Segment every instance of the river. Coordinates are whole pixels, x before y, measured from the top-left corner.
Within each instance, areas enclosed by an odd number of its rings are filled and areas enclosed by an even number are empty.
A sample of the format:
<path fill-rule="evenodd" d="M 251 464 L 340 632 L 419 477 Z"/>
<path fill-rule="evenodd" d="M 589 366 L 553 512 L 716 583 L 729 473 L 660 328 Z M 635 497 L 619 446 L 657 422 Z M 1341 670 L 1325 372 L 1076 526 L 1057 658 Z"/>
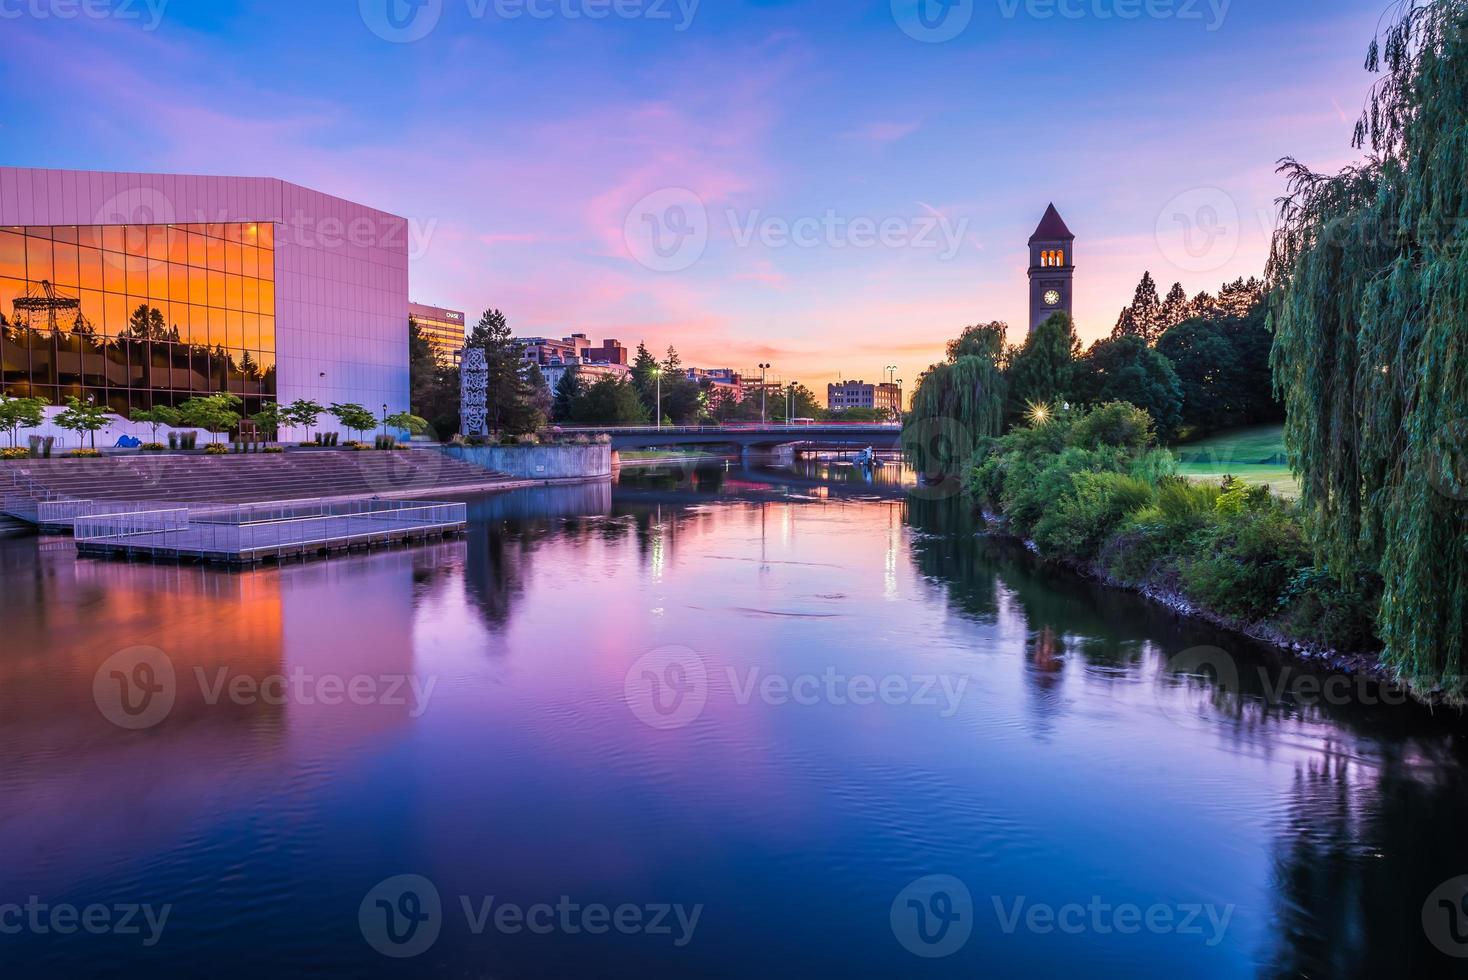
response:
<path fill-rule="evenodd" d="M 242 572 L 76 559 L 66 538 L 0 540 L 0 954 L 7 975 L 898 976 L 1212 977 L 1425 975 L 1459 964 L 1437 950 L 1459 935 L 1423 911 L 1436 887 L 1468 870 L 1464 723 L 1341 677 L 1333 687 L 1273 653 L 1129 595 L 1039 565 L 1020 548 L 984 536 L 959 501 L 917 487 L 893 465 L 870 478 L 834 462 L 811 461 L 789 469 L 663 468 L 625 472 L 617 484 L 516 492 L 472 501 L 468 533 L 443 543 Z"/>

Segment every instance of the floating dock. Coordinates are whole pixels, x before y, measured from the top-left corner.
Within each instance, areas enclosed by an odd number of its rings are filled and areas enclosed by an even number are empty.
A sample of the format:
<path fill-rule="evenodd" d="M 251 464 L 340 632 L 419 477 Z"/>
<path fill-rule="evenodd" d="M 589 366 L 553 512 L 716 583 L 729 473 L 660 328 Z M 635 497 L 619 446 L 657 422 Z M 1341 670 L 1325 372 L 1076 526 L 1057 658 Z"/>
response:
<path fill-rule="evenodd" d="M 197 560 L 236 565 L 250 565 L 269 560 L 316 557 L 343 551 L 440 537 L 461 532 L 468 521 L 465 503 L 372 499 L 298 501 L 218 507 L 179 507 L 124 513 L 77 516 L 74 525 L 74 541 L 80 555 L 140 558 L 163 561 Z"/>

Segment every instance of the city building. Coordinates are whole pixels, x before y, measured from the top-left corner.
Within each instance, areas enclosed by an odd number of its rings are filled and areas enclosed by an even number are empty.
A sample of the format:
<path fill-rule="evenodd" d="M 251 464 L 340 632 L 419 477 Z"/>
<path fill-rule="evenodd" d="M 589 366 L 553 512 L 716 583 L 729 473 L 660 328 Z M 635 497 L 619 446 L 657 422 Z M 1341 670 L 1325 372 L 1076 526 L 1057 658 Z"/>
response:
<path fill-rule="evenodd" d="M 1074 237 L 1052 202 L 1048 207 L 1034 233 L 1029 240 L 1030 262 L 1028 273 L 1030 284 L 1030 331 L 1059 311 L 1073 316 Z"/>
<path fill-rule="evenodd" d="M 828 384 L 828 408 L 834 412 L 853 408 L 880 409 L 900 414 L 902 408 L 902 387 L 894 383 L 867 383 L 860 380 L 844 381 Z"/>
<path fill-rule="evenodd" d="M 416 303 L 409 303 L 409 316 L 418 326 L 420 331 L 440 359 L 452 363 L 464 346 L 466 338 L 466 328 L 465 313 L 458 311 Z"/>
<path fill-rule="evenodd" d="M 743 378 L 739 373 L 730 368 L 711 369 L 687 368 L 686 375 L 688 379 L 701 384 L 705 383 L 710 384 L 711 392 L 719 392 L 736 402 L 742 401 L 744 396 Z"/>
<path fill-rule="evenodd" d="M 559 340 L 544 337 L 516 338 L 516 343 L 520 346 L 522 359 L 537 364 L 548 387 L 553 391 L 567 371 L 574 368 L 583 381 L 590 383 L 603 376 L 626 377 L 630 374 L 627 349 L 614 339 L 604 339 L 599 347 L 594 347 L 585 333 L 576 333 Z"/>
<path fill-rule="evenodd" d="M 97 435 L 98 445 L 147 430 L 124 421 L 133 408 L 179 404 L 192 397 L 226 390 L 242 397 L 246 414 L 273 400 L 360 404 L 374 412 L 408 409 L 407 310 L 408 260 L 406 219 L 277 179 L 6 168 L 0 168 L 0 377 L 6 395 L 39 397 L 49 404 L 48 419 L 73 395 L 105 405 L 121 418 Z M 49 423 L 31 433 L 72 438 Z M 323 415 L 318 430 L 336 429 L 335 419 Z"/>

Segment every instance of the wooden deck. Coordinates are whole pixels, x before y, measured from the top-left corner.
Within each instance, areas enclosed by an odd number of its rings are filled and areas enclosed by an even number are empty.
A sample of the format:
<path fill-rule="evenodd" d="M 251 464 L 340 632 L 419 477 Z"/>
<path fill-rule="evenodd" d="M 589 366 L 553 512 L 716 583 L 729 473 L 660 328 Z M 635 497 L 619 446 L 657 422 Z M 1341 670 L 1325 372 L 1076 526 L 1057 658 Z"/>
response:
<path fill-rule="evenodd" d="M 208 510 L 191 514 L 187 508 L 83 517 L 76 521 L 75 544 L 80 555 L 140 558 L 163 561 L 198 560 L 234 565 L 250 565 L 265 561 L 322 556 L 353 549 L 362 549 L 441 537 L 462 531 L 468 518 L 465 504 L 413 501 L 357 500 L 353 501 L 295 502 L 281 506 L 254 506 Z"/>

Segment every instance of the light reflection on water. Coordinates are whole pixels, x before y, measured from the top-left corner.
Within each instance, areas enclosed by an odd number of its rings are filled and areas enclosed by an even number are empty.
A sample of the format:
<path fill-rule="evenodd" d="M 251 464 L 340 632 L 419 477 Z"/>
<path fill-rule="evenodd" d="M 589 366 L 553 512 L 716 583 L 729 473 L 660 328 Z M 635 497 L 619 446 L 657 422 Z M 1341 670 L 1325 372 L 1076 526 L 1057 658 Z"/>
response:
<path fill-rule="evenodd" d="M 232 574 L 199 568 L 72 560 L 68 541 L 0 542 L 5 642 L 0 657 L 0 903 L 36 893 L 54 902 L 172 903 L 165 938 L 152 950 L 121 937 L 0 936 L 16 970 L 278 972 L 660 975 L 912 975 L 1355 975 L 1442 966 L 1422 936 L 1421 903 L 1440 881 L 1468 870 L 1462 752 L 1455 721 L 1408 708 L 1306 704 L 1269 695 L 1290 666 L 1229 636 L 1033 563 L 1023 552 L 982 537 L 958 501 L 916 499 L 898 466 L 867 474 L 828 460 L 784 470 L 722 467 L 624 472 L 620 483 L 476 499 L 466 536 L 440 545 Z M 472 935 L 457 904 L 460 895 L 514 902 L 702 904 L 696 934 L 683 948 L 650 935 Z M 997 907 L 1091 902 L 1234 907 L 1222 936 L 1004 928 Z M 401 963 L 374 954 L 358 928 L 358 905 L 378 881 L 404 872 L 427 876 L 445 899 L 443 932 L 428 953 Z M 962 880 L 973 896 L 972 937 L 947 960 L 915 959 L 888 923 L 893 900 L 913 879 L 942 874 Z M 98 666 L 120 648 L 159 648 L 176 671 L 176 704 L 158 726 L 127 732 L 104 719 L 92 690 Z M 640 663 L 666 648 L 705 678 L 701 694 L 665 729 L 639 718 Z M 1241 678 L 1231 691 L 1166 672 L 1171 657 L 1208 644 L 1228 650 Z M 322 703 L 321 679 L 398 680 L 403 702 Z M 219 684 L 287 678 L 318 684 L 279 703 L 234 701 Z M 903 695 L 861 705 L 830 676 L 904 683 Z"/>

